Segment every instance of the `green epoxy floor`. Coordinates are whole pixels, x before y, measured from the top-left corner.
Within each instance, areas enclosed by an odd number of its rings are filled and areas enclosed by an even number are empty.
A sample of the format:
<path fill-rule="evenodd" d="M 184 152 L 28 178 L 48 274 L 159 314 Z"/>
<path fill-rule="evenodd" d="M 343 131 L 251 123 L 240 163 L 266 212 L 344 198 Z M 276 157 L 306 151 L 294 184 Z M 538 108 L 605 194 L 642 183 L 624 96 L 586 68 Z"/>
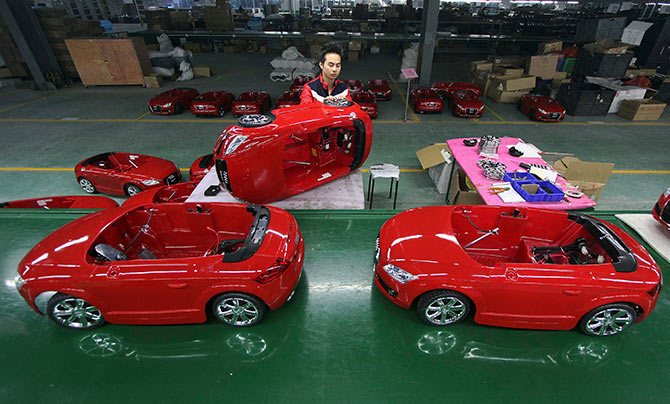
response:
<path fill-rule="evenodd" d="M 0 212 L 0 275 L 6 286 L 0 290 L 0 347 L 0 393 L 6 402 L 164 402 L 168 401 L 325 402 L 403 402 L 421 400 L 469 402 L 548 401 L 638 402 L 641 389 L 647 402 L 666 402 L 670 392 L 669 301 L 664 292 L 652 317 L 617 338 L 591 339 L 575 331 L 563 332 L 526 331 L 479 326 L 470 321 L 456 327 L 436 329 L 422 324 L 414 312 L 404 311 L 385 299 L 372 285 L 372 244 L 381 224 L 391 216 L 390 212 L 295 212 L 306 240 L 305 275 L 292 301 L 252 329 L 231 329 L 215 322 L 186 326 L 144 327 L 109 325 L 89 333 L 70 332 L 33 313 L 11 285 L 18 263 L 28 250 L 50 232 L 81 214 L 74 212 Z M 229 114 L 222 119 L 200 119 L 189 116 L 147 116 L 146 101 L 158 90 L 130 87 L 77 87 L 53 93 L 0 89 L 0 201 L 55 195 L 82 194 L 70 169 L 83 158 L 105 151 L 128 151 L 168 158 L 185 170 L 196 157 L 210 152 L 219 133 L 234 121 Z M 670 112 L 655 122 L 632 123 L 615 115 L 604 117 L 567 117 L 563 124 L 531 123 L 512 106 L 487 102 L 485 117 L 476 121 L 454 118 L 450 114 L 409 116 L 410 122 L 402 124 L 404 84 L 396 84 L 392 101 L 380 104 L 371 153 L 363 168 L 386 161 L 408 170 L 421 169 L 414 152 L 427 145 L 458 137 L 519 136 L 545 150 L 573 153 L 584 160 L 615 162 L 615 168 L 595 212 L 611 220 L 607 210 L 649 212 L 662 191 L 670 185 Z M 210 64 L 216 75 L 183 83 L 171 83 L 160 90 L 186 85 L 205 91 L 223 88 L 236 93 L 256 89 L 268 90 L 274 101 L 289 85 L 269 81 L 269 61 L 277 55 L 228 55 L 203 54 L 195 56 L 195 64 Z M 444 203 L 425 172 L 402 172 L 397 209 Z M 387 78 L 386 71 L 397 72 L 401 62 L 392 56 L 365 57 L 358 63 L 345 63 L 342 78 Z M 456 58 L 435 64 L 432 81 L 467 79 L 469 60 Z M 375 208 L 390 209 L 392 201 L 384 197 L 387 188 L 378 184 Z M 668 275 L 668 263 L 662 263 L 663 271 Z"/>
<path fill-rule="evenodd" d="M 437 328 L 423 324 L 414 311 L 407 311 L 392 304 L 372 285 L 372 245 L 379 229 L 393 212 L 294 211 L 306 241 L 305 273 L 291 302 L 267 316 L 256 328 L 236 329 L 211 320 L 204 324 L 181 326 L 137 326 L 107 325 L 87 333 L 63 329 L 31 311 L 8 281 L 0 291 L 0 314 L 4 325 L 0 333 L 2 369 L 0 387 L 5 402 L 253 402 L 358 403 L 387 402 L 511 402 L 638 402 L 642 393 L 646 402 L 666 402 L 670 389 L 670 328 L 670 298 L 663 292 L 653 315 L 616 338 L 591 338 L 574 331 L 534 331 L 497 328 L 477 325 L 470 319 L 458 326 Z M 0 250 L 1 278 L 10 281 L 22 256 L 49 232 L 81 215 L 77 213 L 22 213 L 0 212 L 0 239 L 11 240 L 12 248 Z M 598 216 L 622 226 L 611 214 Z M 656 257 L 666 275 L 670 266 Z"/>

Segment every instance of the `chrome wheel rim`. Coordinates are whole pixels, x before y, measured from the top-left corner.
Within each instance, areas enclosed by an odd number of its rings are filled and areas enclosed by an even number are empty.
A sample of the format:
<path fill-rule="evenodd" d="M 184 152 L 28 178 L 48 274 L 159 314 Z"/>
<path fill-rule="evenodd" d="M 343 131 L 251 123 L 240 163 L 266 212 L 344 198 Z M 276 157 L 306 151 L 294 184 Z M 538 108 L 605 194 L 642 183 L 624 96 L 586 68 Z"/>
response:
<path fill-rule="evenodd" d="M 587 321 L 586 326 L 587 331 L 593 335 L 604 336 L 614 335 L 623 331 L 631 325 L 633 321 L 633 315 L 627 310 L 620 308 L 608 308 L 597 312 Z"/>
<path fill-rule="evenodd" d="M 60 323 L 65 326 L 70 328 L 83 329 L 94 326 L 102 321 L 102 314 L 99 309 L 82 299 L 76 298 L 68 298 L 56 304 L 52 310 L 53 317 Z"/>
<path fill-rule="evenodd" d="M 270 119 L 268 116 L 261 114 L 247 114 L 249 115 L 244 115 L 239 118 L 238 121 L 240 124 L 255 125 L 264 125 L 270 123 Z"/>
<path fill-rule="evenodd" d="M 119 338 L 105 334 L 95 333 L 82 338 L 79 342 L 79 348 L 85 355 L 98 358 L 112 356 L 122 351 L 123 346 L 121 341 Z"/>
<path fill-rule="evenodd" d="M 217 314 L 221 320 L 228 324 L 236 326 L 244 326 L 249 325 L 255 322 L 259 315 L 257 307 L 250 301 L 244 298 L 238 297 L 232 297 L 221 300 L 216 309 Z"/>
<path fill-rule="evenodd" d="M 226 340 L 226 344 L 233 350 L 246 356 L 255 356 L 264 352 L 267 348 L 267 342 L 262 337 L 249 333 L 242 334 L 238 333 L 230 337 Z"/>
<path fill-rule="evenodd" d="M 127 192 L 129 196 L 131 196 L 135 195 L 141 191 L 141 190 L 134 186 L 130 186 L 127 188 Z"/>
<path fill-rule="evenodd" d="M 418 349 L 425 354 L 430 355 L 442 355 L 452 350 L 456 344 L 457 340 L 454 334 L 444 331 L 436 331 L 438 332 L 433 332 L 423 335 L 417 342 Z"/>
<path fill-rule="evenodd" d="M 464 302 L 456 297 L 452 296 L 438 298 L 432 301 L 424 310 L 425 316 L 431 323 L 438 325 L 444 325 L 451 324 L 461 319 L 466 314 L 466 307 Z"/>
<path fill-rule="evenodd" d="M 89 193 L 93 193 L 95 190 L 95 189 L 92 183 L 88 180 L 84 178 L 83 178 L 79 180 L 80 187 L 81 186 L 85 192 Z"/>

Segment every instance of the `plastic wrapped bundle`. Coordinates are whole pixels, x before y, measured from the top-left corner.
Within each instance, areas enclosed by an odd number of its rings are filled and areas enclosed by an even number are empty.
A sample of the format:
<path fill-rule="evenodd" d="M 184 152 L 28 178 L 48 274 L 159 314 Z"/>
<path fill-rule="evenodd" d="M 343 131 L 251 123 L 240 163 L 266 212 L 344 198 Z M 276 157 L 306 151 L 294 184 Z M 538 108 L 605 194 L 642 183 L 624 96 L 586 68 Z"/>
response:
<path fill-rule="evenodd" d="M 295 69 L 274 69 L 270 74 L 270 79 L 275 82 L 280 81 L 289 81 L 293 80 L 293 70 Z"/>

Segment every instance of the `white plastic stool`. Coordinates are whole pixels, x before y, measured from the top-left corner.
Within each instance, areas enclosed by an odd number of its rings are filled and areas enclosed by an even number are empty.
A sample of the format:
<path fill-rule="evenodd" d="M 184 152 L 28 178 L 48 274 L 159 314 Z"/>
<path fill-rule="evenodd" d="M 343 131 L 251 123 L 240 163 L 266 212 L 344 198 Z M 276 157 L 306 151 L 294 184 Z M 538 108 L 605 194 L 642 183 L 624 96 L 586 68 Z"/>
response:
<path fill-rule="evenodd" d="M 398 166 L 387 163 L 383 163 L 370 166 L 370 175 L 368 185 L 368 192 L 369 208 L 371 210 L 374 193 L 375 180 L 378 178 L 390 178 L 391 180 L 389 195 L 389 199 L 393 194 L 393 185 L 395 180 L 395 192 L 393 204 L 394 211 L 396 207 L 400 171 Z"/>

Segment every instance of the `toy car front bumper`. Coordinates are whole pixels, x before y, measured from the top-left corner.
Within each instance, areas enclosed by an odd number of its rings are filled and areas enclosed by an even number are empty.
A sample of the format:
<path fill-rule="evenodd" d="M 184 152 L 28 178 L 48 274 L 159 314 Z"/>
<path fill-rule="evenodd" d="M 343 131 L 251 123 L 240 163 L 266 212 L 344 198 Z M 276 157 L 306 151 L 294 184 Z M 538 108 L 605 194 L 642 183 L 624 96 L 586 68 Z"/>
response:
<path fill-rule="evenodd" d="M 243 106 L 234 105 L 232 108 L 232 114 L 237 115 L 256 114 L 261 114 L 260 107 L 256 105 L 241 105 Z"/>
<path fill-rule="evenodd" d="M 411 300 L 403 287 L 393 280 L 384 271 L 379 264 L 375 267 L 374 278 L 374 282 L 377 287 L 386 297 L 397 305 L 408 310 L 411 306 L 412 300 Z"/>
<path fill-rule="evenodd" d="M 166 107 L 164 107 L 160 105 L 150 105 L 149 107 L 149 111 L 153 114 L 159 114 L 164 115 L 173 114 L 175 113 L 174 106 Z"/>
<path fill-rule="evenodd" d="M 537 119 L 541 121 L 550 122 L 558 122 L 562 121 L 565 116 L 565 113 L 548 113 L 546 114 L 537 114 Z"/>
<path fill-rule="evenodd" d="M 218 116 L 218 111 L 215 107 L 211 106 L 202 106 L 195 105 L 191 106 L 191 113 L 194 115 L 213 115 Z"/>

